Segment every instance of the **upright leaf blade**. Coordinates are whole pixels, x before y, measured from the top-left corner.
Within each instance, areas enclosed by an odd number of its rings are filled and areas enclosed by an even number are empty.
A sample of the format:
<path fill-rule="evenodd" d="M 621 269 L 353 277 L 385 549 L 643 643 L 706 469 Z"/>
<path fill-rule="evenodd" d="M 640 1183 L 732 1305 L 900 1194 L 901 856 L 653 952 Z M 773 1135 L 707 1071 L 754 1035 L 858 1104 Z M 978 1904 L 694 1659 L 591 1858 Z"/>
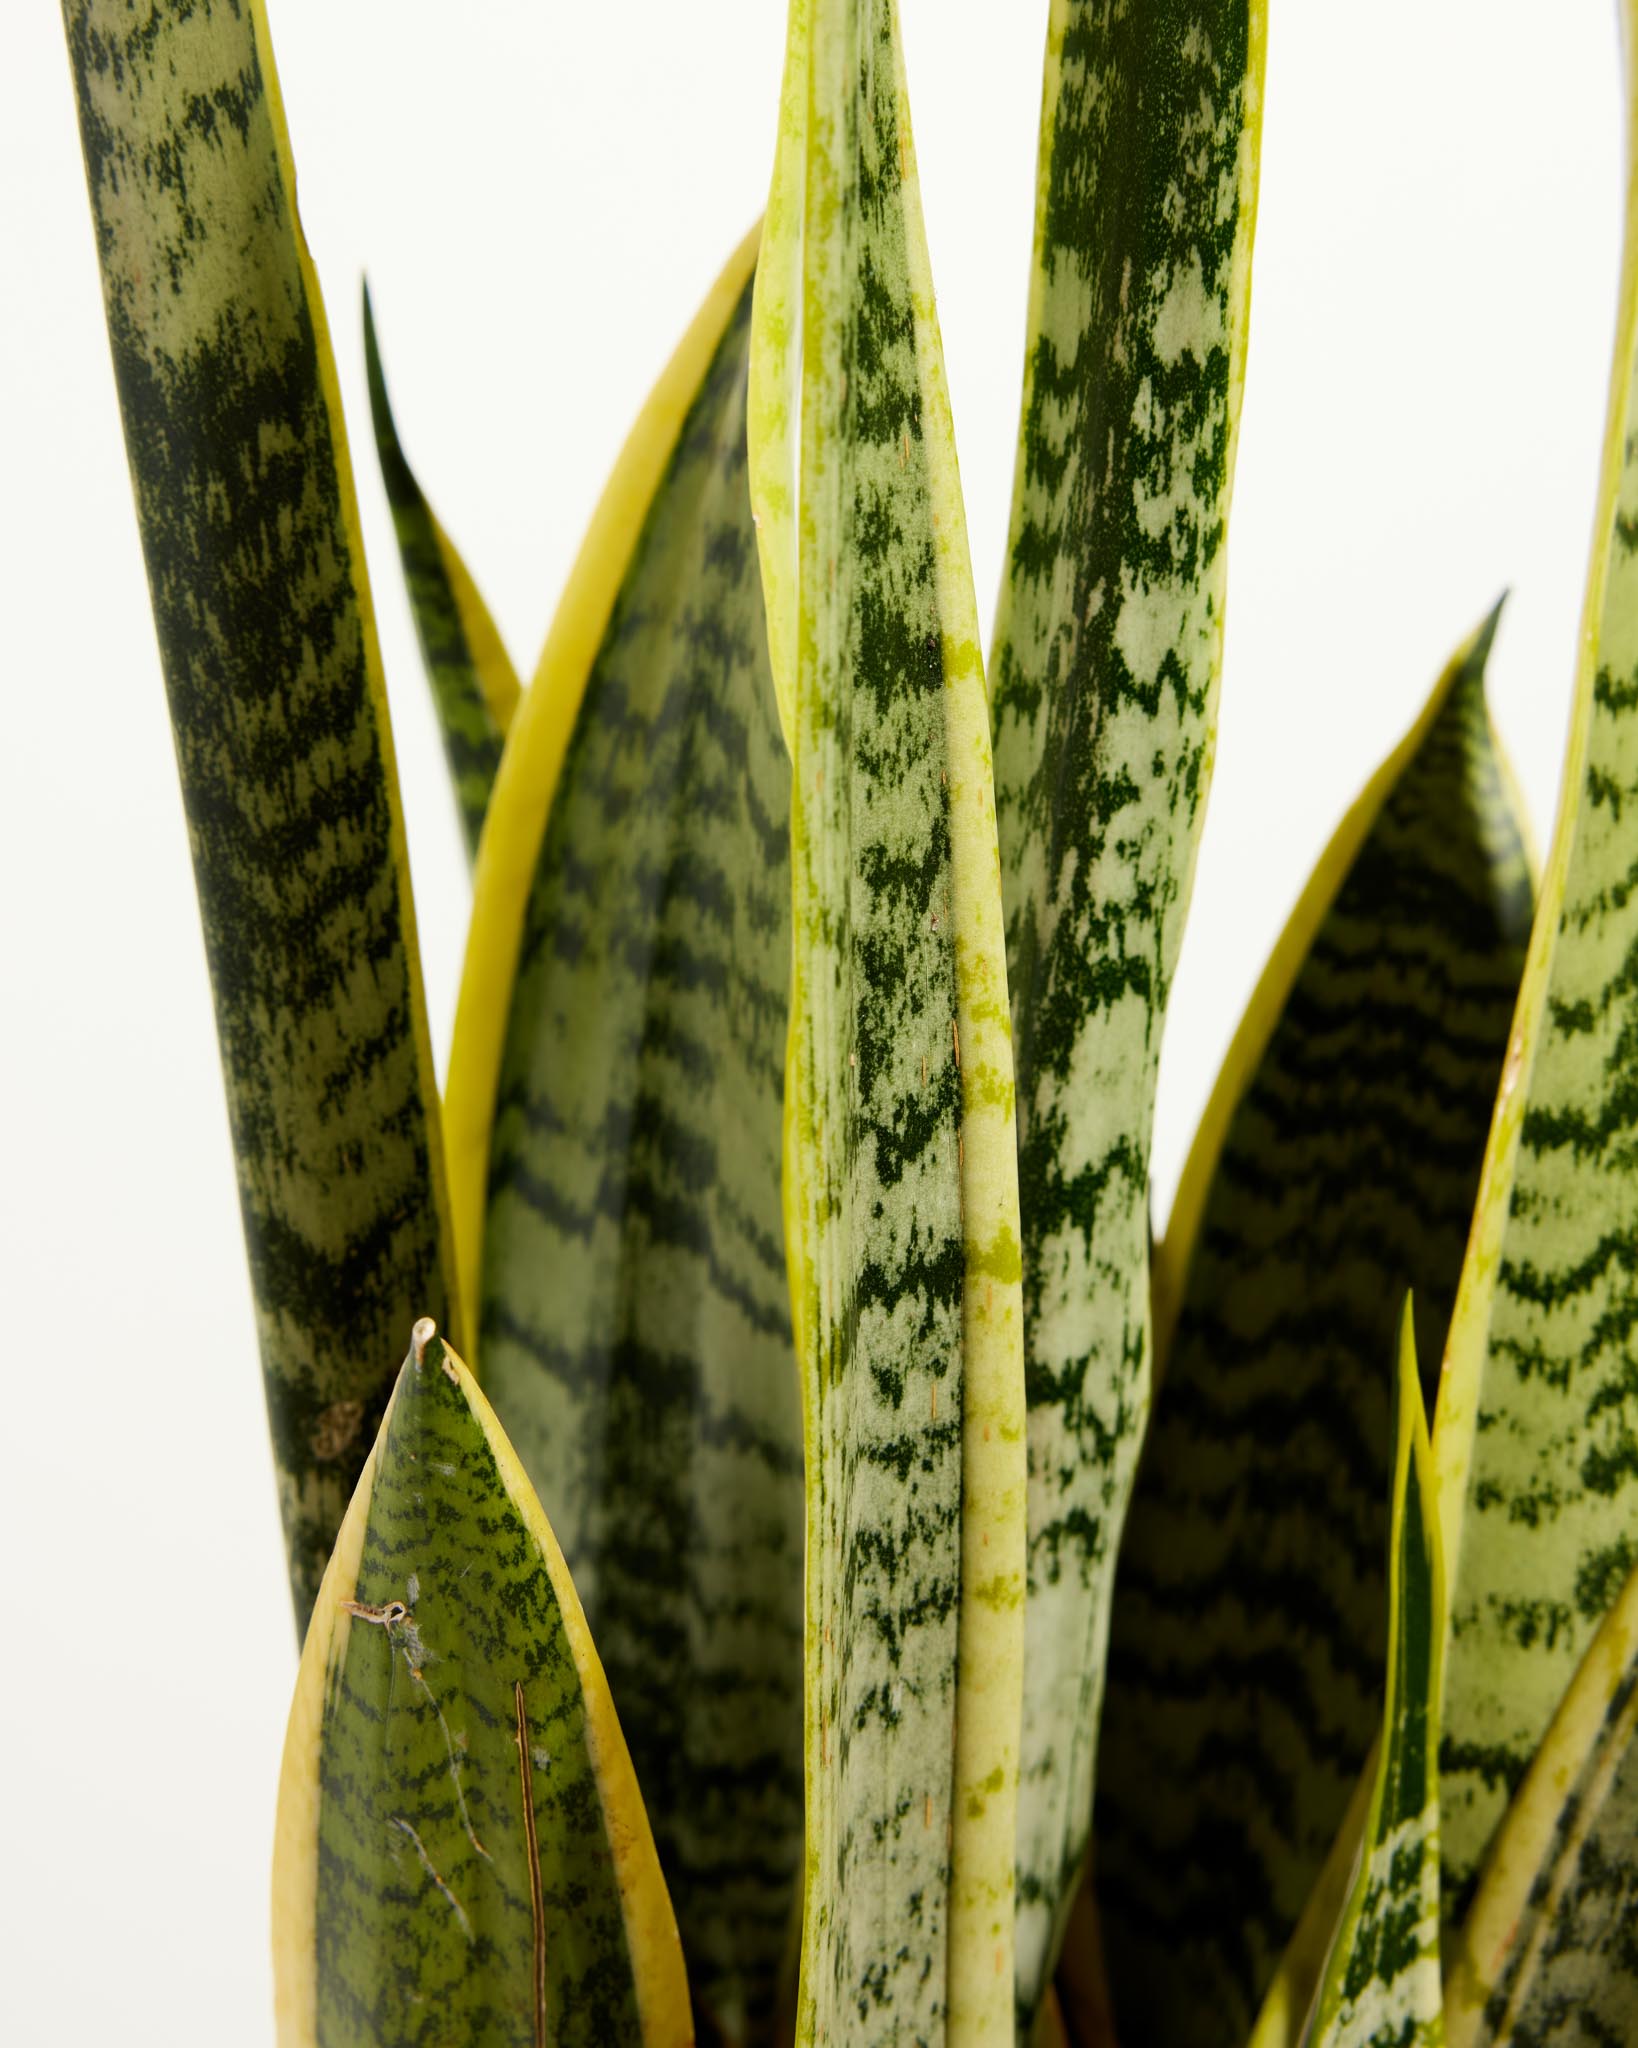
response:
<path fill-rule="evenodd" d="M 1380 1752 L 1358 1868 L 1322 1976 L 1315 2014 L 1306 2037 L 1317 2048 L 1441 2048 L 1443 2033 L 1440 1968 L 1437 1738 L 1441 1658 L 1445 1621 L 1437 1520 L 1411 1304 L 1405 1303 L 1396 1387 L 1397 1441 L 1392 1509 L 1386 1698 Z"/>
<path fill-rule="evenodd" d="M 1638 1576 L 1635 1570 L 1593 1640 L 1494 1842 L 1470 1913 L 1455 1942 L 1447 2001 L 1450 2048 L 1486 2048 L 1506 2042 L 1520 2048 L 1575 2043 L 1597 2048 L 1638 2038 L 1638 1686 Z"/>
<path fill-rule="evenodd" d="M 802 1494 L 800 1412 L 778 1214 L 789 955 L 789 764 L 777 725 L 746 476 L 745 419 L 752 241 L 733 260 L 734 296 L 714 295 L 718 322 L 583 687 L 525 905 L 490 1146 L 481 1295 L 484 1376 L 569 1553 L 651 1808 L 703 2018 L 730 2040 L 768 2039 L 792 1918 L 802 1839 L 800 1747 Z M 505 835 L 527 786 L 514 780 L 496 797 L 493 830 Z"/>
<path fill-rule="evenodd" d="M 303 1623 L 392 1383 L 380 1368 L 420 1308 L 451 1320 L 455 1304 L 437 1105 L 391 736 L 348 455 L 322 303 L 296 215 L 294 178 L 262 2 L 204 9 L 168 0 L 135 14 L 117 0 L 63 0 L 110 337 L 175 738 L 214 996 L 294 1600 Z"/>
<path fill-rule="evenodd" d="M 693 2040 L 677 1932 L 617 1718 L 561 1552 L 493 1412 L 460 1362 L 421 1321 L 322 1587 L 302 1658 L 281 1779 L 275 1877 L 275 1950 L 280 2048 L 406 2048 L 436 2036 L 480 2048 L 684 2048 Z"/>
<path fill-rule="evenodd" d="M 787 1108 L 787 1233 L 804 1388 L 808 1487 L 807 1868 L 799 2039 L 992 2041 L 1010 2038 L 1015 1794 L 1021 1676 L 1024 1446 L 1012 1083 L 986 703 L 955 456 L 915 172 L 896 10 L 884 0 L 797 0 L 790 12 L 784 113 L 758 322 L 752 485 L 776 496 L 758 511 L 777 685 L 792 741 L 795 963 Z M 800 361 L 800 493 L 795 488 L 795 407 L 785 380 Z"/>
<path fill-rule="evenodd" d="M 1018 2001 L 1023 2026 L 1042 1997 L 1086 1847 L 1113 1564 L 1145 1417 L 1149 1369 L 1148 1156 L 1162 1018 L 1179 947 L 1212 753 L 1225 575 L 1224 542 L 1244 361 L 1262 81 L 1263 0 L 1171 0 L 1137 9 L 1054 0 L 1049 26 L 1025 390 L 1009 553 L 993 656 L 996 780 L 1019 1085 L 1030 1452 L 1028 1672 L 1019 1837 Z"/>
<path fill-rule="evenodd" d="M 1511 1014 L 1533 914 L 1535 859 L 1528 821 L 1517 799 L 1515 774 L 1483 709 L 1484 673 L 1503 605 L 1500 601 L 1439 677 L 1418 719 L 1373 775 L 1335 831 L 1283 929 L 1235 1034 L 1197 1128 L 1153 1263 L 1157 1376 L 1163 1374 L 1198 1244 L 1207 1200 L 1214 1193 L 1232 1121 L 1255 1082 L 1292 993 L 1356 861 L 1401 781 L 1426 744 L 1430 766 L 1442 758 L 1453 778 L 1448 793 L 1457 823 L 1450 837 L 1459 869 L 1477 859 L 1490 869 L 1468 914 L 1455 904 L 1460 927 L 1475 928 L 1497 949 L 1492 968 L 1482 968 L 1479 989 L 1430 960 L 1423 979 L 1441 974 L 1456 981 L 1462 1001 L 1474 1000 L 1494 1024 L 1499 1004 Z M 1419 1348 L 1429 1406 L 1444 1344 L 1428 1340 L 1434 1302 L 1416 1298 L 1424 1332 Z M 1448 1317 L 1450 1287 L 1442 1282 L 1437 1299 L 1440 1315 Z M 1429 829 L 1422 857 L 1437 855 Z M 1468 766 L 1450 757 L 1452 743 Z"/>
<path fill-rule="evenodd" d="M 1638 98 L 1633 6 L 1626 4 L 1629 203 L 1615 361 L 1564 787 L 1445 1363 L 1435 1434 L 1445 1552 L 1452 1591 L 1442 1767 L 1446 1913 L 1461 1913 L 1486 1844 L 1598 1625 L 1638 1558 L 1638 1442 L 1632 1338 L 1638 1323 L 1638 1176 L 1632 1171 L 1638 1126 L 1638 892 L 1633 889 L 1632 805 L 1638 798 L 1638 144 L 1630 115 Z"/>
<path fill-rule="evenodd" d="M 431 509 L 400 444 L 381 364 L 370 296 L 364 293 L 364 331 L 368 380 L 377 453 L 395 529 L 410 608 L 437 713 L 469 859 L 474 858 L 507 731 L 520 694 L 517 676 L 495 623 L 460 556 Z"/>
<path fill-rule="evenodd" d="M 474 876 L 473 905 L 451 1053 L 444 1117 L 462 1299 L 477 1302 L 482 1271 L 491 1137 L 526 915 L 550 810 L 591 671 L 681 430 L 756 258 L 760 230 L 754 228 L 725 266 L 638 416 L 593 515 L 530 684 L 511 722 Z"/>
<path fill-rule="evenodd" d="M 1528 934 L 1532 896 L 1526 851 L 1486 712 L 1483 678 L 1494 614 L 1441 675 L 1421 718 L 1338 830 L 1276 951 L 1228 1059 L 1203 1130 L 1220 1125 L 1219 1150 L 1190 1160 L 1210 1189 L 1184 1212 L 1203 1215 L 1187 1277 L 1117 1577 L 1097 1835 L 1117 2012 L 1129 2032 L 1144 2013 L 1167 2042 L 1239 2043 L 1324 1864 L 1379 1726 L 1388 1605 L 1388 1485 L 1394 1446 L 1390 1376 L 1399 1298 L 1413 1287 L 1423 1355 L 1441 1356 Z"/>

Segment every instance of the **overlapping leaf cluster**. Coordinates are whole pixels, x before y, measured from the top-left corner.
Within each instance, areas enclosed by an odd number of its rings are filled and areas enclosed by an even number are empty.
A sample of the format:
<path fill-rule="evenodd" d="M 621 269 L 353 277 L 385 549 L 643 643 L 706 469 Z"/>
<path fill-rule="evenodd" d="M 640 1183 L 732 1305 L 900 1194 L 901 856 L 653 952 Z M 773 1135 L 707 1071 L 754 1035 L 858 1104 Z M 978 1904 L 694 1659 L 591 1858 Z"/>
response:
<path fill-rule="evenodd" d="M 275 1868 L 280 2040 L 288 2044 L 1105 2043 L 1213 2048 L 1628 2040 L 1638 2033 L 1638 1582 L 1633 1173 L 1638 731 L 1638 246 L 1629 249 L 1563 805 L 1539 894 L 1482 687 L 1495 616 L 1461 649 L 1311 878 L 1229 1053 L 1165 1234 L 1151 1256 L 1148 1180 L 1153 1089 L 1214 748 L 1264 76 L 1263 0 L 1052 0 L 1022 414 L 1007 569 L 986 680 L 893 0 L 793 0 L 769 213 L 726 266 L 630 435 L 527 689 L 407 460 L 366 311 L 375 440 L 475 876 L 472 931 L 445 1099 L 432 1078 L 386 700 L 325 316 L 304 243 L 262 0 L 64 0 L 106 306 L 207 935 L 303 1655 L 286 1753 Z"/>

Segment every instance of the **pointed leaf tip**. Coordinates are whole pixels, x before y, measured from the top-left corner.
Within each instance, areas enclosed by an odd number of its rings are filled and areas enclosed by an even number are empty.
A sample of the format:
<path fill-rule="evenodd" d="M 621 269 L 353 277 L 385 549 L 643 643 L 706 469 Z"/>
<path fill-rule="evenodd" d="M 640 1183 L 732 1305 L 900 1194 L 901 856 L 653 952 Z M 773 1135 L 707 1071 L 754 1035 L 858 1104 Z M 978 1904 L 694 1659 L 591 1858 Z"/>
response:
<path fill-rule="evenodd" d="M 1510 589 L 1504 588 L 1478 626 L 1471 642 L 1468 659 L 1482 670 L 1486 666 L 1502 616 L 1511 594 Z"/>
<path fill-rule="evenodd" d="M 1407 1295 L 1399 1338 L 1386 1701 L 1377 1769 L 1359 1865 L 1335 1935 L 1306 2037 L 1317 2048 L 1372 2048 L 1390 2040 L 1400 2048 L 1440 2048 L 1443 2038 L 1439 1935 L 1437 1728 L 1444 1615 L 1443 1577 L 1411 1303 Z"/>
<path fill-rule="evenodd" d="M 1393 1408 L 1407 1282 L 1431 1401 L 1518 989 L 1532 904 L 1525 844 L 1472 664 L 1479 629 L 1443 669 L 1415 726 L 1367 786 L 1311 877 L 1237 1032 L 1185 1172 L 1158 1262 L 1176 1318 L 1117 1578 L 1098 1827 L 1100 1879 L 1107 1884 L 1116 2006 L 1154 2013 L 1171 2048 L 1208 2048 L 1220 2013 L 1243 2025 L 1269 1996 L 1300 2018 L 1312 1989 L 1316 1926 L 1307 1909 L 1350 1808 L 1359 1765 L 1379 1731 L 1388 1602 L 1389 1485 L 1399 1447 Z M 1258 1769 L 1215 1770 L 1226 1743 Z M 1292 1703 L 1324 1698 L 1323 1726 Z M 1286 1791 L 1273 1807 L 1259 1792 L 1277 1776 Z"/>
<path fill-rule="evenodd" d="M 506 736 L 521 693 L 517 675 L 495 622 L 464 561 L 426 499 L 403 448 L 395 422 L 381 360 L 372 299 L 366 282 L 363 292 L 363 326 L 368 387 L 377 457 L 397 539 L 406 592 L 427 677 L 432 691 L 469 856 L 474 859 Z"/>
<path fill-rule="evenodd" d="M 485 2039 L 499 2011 L 542 2048 L 589 2048 L 606 2040 L 681 2048 L 691 2040 L 688 1995 L 673 1916 L 615 1712 L 559 1547 L 495 1417 L 461 1361 L 422 1317 L 319 1597 L 304 1651 L 281 1777 L 275 1885 L 276 1984 L 281 2048 L 366 2040 L 390 2048 L 421 2039 L 429 2006 L 453 2034 Z"/>
<path fill-rule="evenodd" d="M 1625 243 L 1605 439 L 1559 808 L 1448 1344 L 1435 1433 L 1451 1605 L 1441 1790 L 1447 1915 L 1460 1916 L 1511 1794 L 1523 1779 L 1628 1563 L 1638 1505 L 1638 1461 L 1631 1456 L 1632 1272 L 1611 1250 L 1638 1236 L 1638 1180 L 1631 1171 L 1638 1102 L 1631 1085 L 1634 1012 L 1630 965 L 1638 949 L 1638 894 L 1631 889 L 1630 795 L 1638 781 L 1638 128 L 1638 73 L 1629 69 Z"/>

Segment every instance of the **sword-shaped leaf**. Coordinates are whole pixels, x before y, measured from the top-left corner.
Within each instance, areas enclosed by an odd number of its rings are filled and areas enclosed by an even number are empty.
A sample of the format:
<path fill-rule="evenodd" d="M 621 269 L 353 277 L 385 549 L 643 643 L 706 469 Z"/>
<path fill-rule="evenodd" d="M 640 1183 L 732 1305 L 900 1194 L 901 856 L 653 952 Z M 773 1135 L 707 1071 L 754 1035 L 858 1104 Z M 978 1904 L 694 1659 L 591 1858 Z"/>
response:
<path fill-rule="evenodd" d="M 1009 554 L 995 639 L 995 767 L 1019 1090 L 1030 1462 L 1027 1687 L 1019 1834 L 1018 2003 L 1026 2027 L 1047 1983 L 1087 1840 L 1113 1567 L 1147 1409 L 1149 1371 L 1148 1158 L 1163 1015 L 1182 933 L 1213 750 L 1226 566 L 1224 545 L 1243 373 L 1263 72 L 1264 0 L 1170 0 L 1122 10 L 1095 0 L 1053 0 L 1049 28 L 1025 387 Z"/>
<path fill-rule="evenodd" d="M 135 13 L 120 0 L 65 0 L 64 9 L 115 369 L 181 777 L 213 991 L 295 1607 L 303 1623 L 392 1383 L 381 1367 L 420 1306 L 449 1319 L 455 1307 L 435 1079 L 426 1023 L 393 748 L 345 435 L 322 302 L 296 214 L 294 176 L 262 3 L 206 7 L 164 0 Z"/>
<path fill-rule="evenodd" d="M 486 604 L 460 556 L 426 500 L 399 441 L 380 360 L 370 296 L 366 288 L 363 302 L 366 361 L 377 454 L 394 524 L 411 612 L 437 714 L 469 858 L 473 860 L 507 731 L 521 692 L 515 670 Z"/>
<path fill-rule="evenodd" d="M 807 1475 L 807 1867 L 798 2040 L 860 2043 L 1010 2041 L 1016 1773 L 1021 1689 L 1025 1455 L 1012 1076 L 987 706 L 954 444 L 920 205 L 896 12 L 888 0 L 793 0 L 785 93 L 754 346 L 752 468 L 778 691 L 792 745 L 795 956 L 787 1110 L 787 1238 L 805 1406 Z"/>
<path fill-rule="evenodd" d="M 1384 812 L 1407 801 L 1394 793 L 1426 745 L 1428 756 L 1416 772 L 1419 784 L 1443 771 L 1456 807 L 1448 846 L 1435 847 L 1438 819 L 1423 820 L 1421 857 L 1453 861 L 1460 873 L 1455 900 L 1444 903 L 1453 936 L 1480 940 L 1488 930 L 1495 957 L 1476 965 L 1481 981 L 1475 988 L 1462 970 L 1425 962 L 1422 978 L 1427 996 L 1441 977 L 1483 1013 L 1482 1034 L 1504 1048 L 1533 917 L 1534 889 L 1529 831 L 1518 800 L 1515 776 L 1485 712 L 1484 676 L 1502 607 L 1500 601 L 1439 677 L 1418 719 L 1373 775 L 1334 833 L 1287 921 L 1224 1059 L 1180 1177 L 1163 1238 L 1153 1256 L 1156 1375 L 1164 1376 L 1209 1197 L 1213 1198 L 1233 1120 L 1253 1085 L 1293 991 L 1362 850 Z M 1431 1413 L 1443 1349 L 1441 1316 L 1448 1323 L 1453 1283 L 1445 1274 L 1433 1299 L 1417 1298 L 1424 1395 Z M 1410 886 L 1436 913 L 1441 877 L 1433 872 Z M 1459 897 L 1476 883 L 1481 898 L 1464 910 Z M 1392 858 L 1390 846 L 1371 852 L 1377 867 Z M 1444 799 L 1430 783 L 1423 794 L 1434 805 Z M 1475 856 L 1489 867 L 1486 876 L 1474 876 Z M 1324 944 L 1334 944 L 1343 934 L 1325 933 Z"/>
<path fill-rule="evenodd" d="M 493 1411 L 427 1319 L 419 1324 L 322 1585 L 303 1653 L 281 1774 L 274 1874 L 276 1994 L 279 2048 L 411 2048 L 435 2039 L 474 2048 L 683 2048 L 693 2039 L 678 1936 L 634 1774 L 587 1624 L 553 1533 Z"/>
<path fill-rule="evenodd" d="M 1405 1303 L 1396 1391 L 1397 1427 L 1390 1542 L 1386 1693 L 1379 1758 L 1357 1870 L 1323 1971 L 1315 2013 L 1304 2039 L 1315 2048 L 1439 2048 L 1443 2040 L 1440 1967 L 1437 1739 L 1441 1656 L 1446 1621 L 1436 1511 L 1411 1304 Z"/>
<path fill-rule="evenodd" d="M 1631 184 L 1609 416 L 1563 791 L 1445 1361 L 1434 1438 L 1451 1606 L 1441 1766 L 1446 1915 L 1460 1917 L 1486 1844 L 1596 1629 L 1638 1559 L 1638 1373 L 1632 1345 L 1638 1326 L 1638 1077 L 1638 890 L 1633 887 L 1638 786 L 1638 186 Z M 1629 176 L 1638 178 L 1633 4 L 1626 0 Z"/>
<path fill-rule="evenodd" d="M 1605 2048 L 1638 2040 L 1638 1575 L 1636 1570 L 1592 1641 L 1492 1845 L 1470 1913 L 1456 1940 L 1446 2004 L 1450 2048 L 1549 2048 Z"/>
<path fill-rule="evenodd" d="M 1226 1062 L 1185 1177 L 1178 1231 L 1203 1218 L 1192 1249 L 1159 1258 L 1187 1277 L 1118 1570 L 1096 1829 L 1117 2015 L 1130 2034 L 1143 2013 L 1167 2043 L 1238 2043 L 1320 1873 L 1381 1720 L 1396 1303 L 1413 1288 L 1422 1356 L 1441 1357 L 1529 930 L 1532 891 L 1524 842 L 1488 720 L 1482 683 L 1494 614 L 1444 671 L 1421 717 L 1338 828 L 1276 949 Z"/>
<path fill-rule="evenodd" d="M 784 1054 L 790 962 L 789 763 L 777 723 L 746 474 L 745 413 L 754 235 L 736 255 L 683 352 L 687 394 L 669 424 L 650 495 L 624 534 L 617 593 L 585 674 L 543 673 L 510 741 L 478 869 L 479 909 L 496 883 L 490 851 L 532 825 L 537 835 L 528 891 L 514 903 L 516 964 L 498 1070 L 481 1264 L 481 1370 L 569 1555 L 649 1803 L 702 2017 L 731 2040 L 766 2039 L 793 1916 L 801 1851 L 802 1427 L 779 1218 Z M 579 703 L 547 817 L 529 760 L 536 691 Z M 471 1080 L 465 1021 L 451 1074 Z"/>

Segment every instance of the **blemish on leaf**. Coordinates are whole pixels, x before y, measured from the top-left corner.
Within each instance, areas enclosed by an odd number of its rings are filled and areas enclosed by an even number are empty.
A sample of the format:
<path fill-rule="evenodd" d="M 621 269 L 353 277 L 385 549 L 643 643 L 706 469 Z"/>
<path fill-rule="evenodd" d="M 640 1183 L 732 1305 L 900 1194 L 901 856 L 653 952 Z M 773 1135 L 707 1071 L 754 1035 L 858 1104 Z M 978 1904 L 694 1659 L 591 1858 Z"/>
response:
<path fill-rule="evenodd" d="M 309 1443 L 316 1463 L 330 1463 L 343 1458 L 359 1438 L 365 1414 L 363 1401 L 351 1399 L 333 1401 L 320 1411 Z"/>
<path fill-rule="evenodd" d="M 410 1822 L 402 1817 L 394 1817 L 392 1824 L 409 1839 L 426 1874 L 451 1907 L 469 1944 L 475 1938 L 468 1916 L 450 1887 L 433 1864 L 417 1831 Z"/>

